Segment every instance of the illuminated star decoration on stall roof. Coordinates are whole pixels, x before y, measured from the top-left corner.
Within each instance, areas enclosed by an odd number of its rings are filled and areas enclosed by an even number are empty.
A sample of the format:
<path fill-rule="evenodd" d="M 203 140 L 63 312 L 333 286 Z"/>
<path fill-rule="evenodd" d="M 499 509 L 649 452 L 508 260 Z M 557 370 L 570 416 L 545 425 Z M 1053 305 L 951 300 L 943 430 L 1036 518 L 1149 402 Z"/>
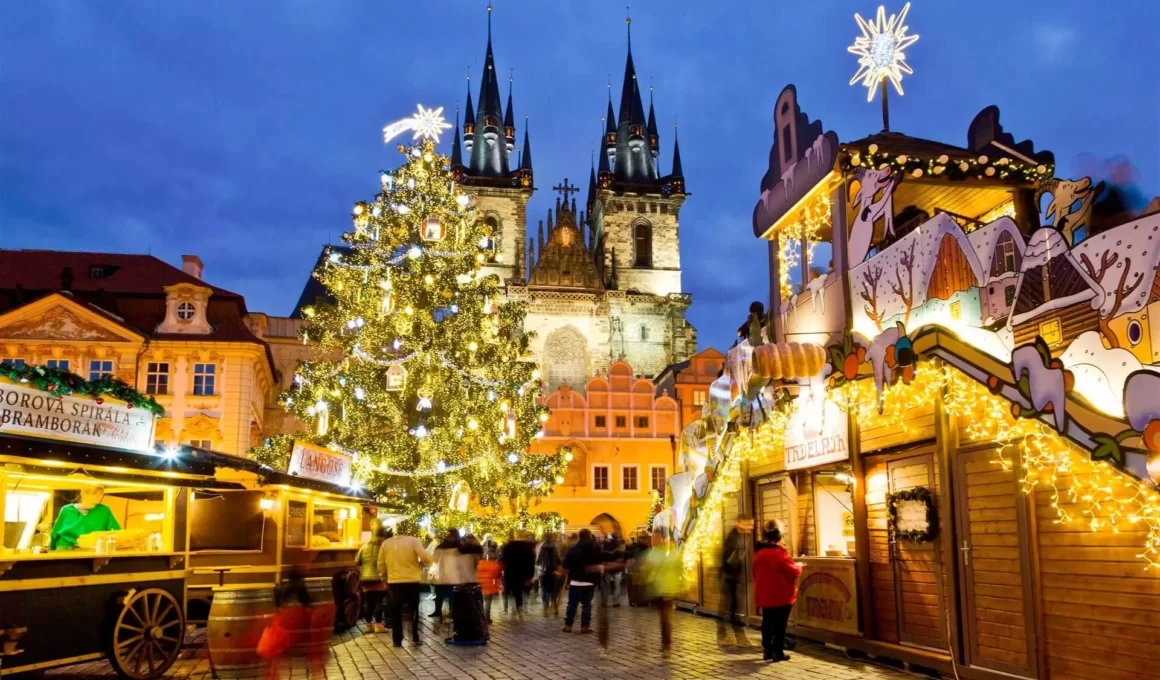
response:
<path fill-rule="evenodd" d="M 431 138 L 438 144 L 439 138 L 443 131 L 452 127 L 442 116 L 443 108 L 427 109 L 419 103 L 417 113 L 411 117 L 400 120 L 385 126 L 383 130 L 385 143 L 408 130 L 413 131 L 413 140 L 421 138 Z"/>
<path fill-rule="evenodd" d="M 900 96 L 904 93 L 901 84 L 903 73 L 913 74 L 911 67 L 906 63 L 904 50 L 919 39 L 919 35 L 906 35 L 908 28 L 904 22 L 911 5 L 908 1 L 899 14 L 886 17 L 885 6 L 878 7 L 876 20 L 871 24 L 856 13 L 855 18 L 863 33 L 847 51 L 859 56 L 859 68 L 849 84 L 854 85 L 860 83 L 868 89 L 867 101 L 873 100 L 875 92 L 883 81 L 888 79 L 894 86 Z"/>

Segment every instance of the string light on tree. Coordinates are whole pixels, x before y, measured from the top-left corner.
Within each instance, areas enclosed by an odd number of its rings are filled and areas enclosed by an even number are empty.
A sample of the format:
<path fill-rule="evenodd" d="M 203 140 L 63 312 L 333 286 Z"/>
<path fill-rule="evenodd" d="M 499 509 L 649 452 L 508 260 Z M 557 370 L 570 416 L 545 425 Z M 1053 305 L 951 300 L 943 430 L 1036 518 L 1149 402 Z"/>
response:
<path fill-rule="evenodd" d="M 284 468 L 293 437 L 355 455 L 353 476 L 374 494 L 389 493 L 417 518 L 426 515 L 441 527 L 452 488 L 462 482 L 471 492 L 472 507 L 498 513 L 518 498 L 523 505 L 551 491 L 552 481 L 568 467 L 562 454 L 526 454 L 546 412 L 529 349 L 532 333 L 522 332 L 526 309 L 522 303 L 502 301 L 499 277 L 483 274 L 481 239 L 486 237 L 487 226 L 453 181 L 448 158 L 435 152 L 440 109 L 423 109 L 408 123 L 421 139 L 415 146 L 399 146 L 403 165 L 382 175 L 381 194 L 356 206 L 354 229 L 342 237 L 349 250 L 331 253 L 314 274 L 332 301 L 304 308 L 307 324 L 302 339 L 317 348 L 316 358 L 300 366 L 294 386 L 281 403 L 307 427 L 292 437 L 274 437 L 250 453 L 262 463 Z M 548 526 L 550 518 L 540 518 L 537 526 Z M 377 204 L 391 208 L 374 212 Z M 498 430 L 487 425 L 502 422 Z"/>

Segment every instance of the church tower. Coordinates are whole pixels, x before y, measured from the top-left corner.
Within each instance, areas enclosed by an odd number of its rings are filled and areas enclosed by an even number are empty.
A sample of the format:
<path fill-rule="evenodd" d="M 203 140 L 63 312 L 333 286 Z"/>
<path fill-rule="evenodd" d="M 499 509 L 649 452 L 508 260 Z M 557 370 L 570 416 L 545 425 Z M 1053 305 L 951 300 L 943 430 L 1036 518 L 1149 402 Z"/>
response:
<path fill-rule="evenodd" d="M 458 119 L 452 142 L 451 168 L 456 179 L 474 199 L 476 205 L 492 232 L 493 255 L 484 272 L 497 274 L 502 281 L 523 281 L 527 275 L 523 245 L 526 240 L 526 206 L 534 190 L 529 129 L 526 119 L 522 147 L 516 154 L 516 133 L 513 100 L 513 81 L 510 77 L 506 108 L 501 101 L 492 43 L 491 5 L 488 5 L 488 38 L 477 109 L 473 107 L 469 80 L 461 143 Z"/>
<path fill-rule="evenodd" d="M 679 248 L 679 212 L 687 196 L 675 132 L 671 173 L 663 174 L 660 169 L 660 142 L 650 86 L 647 119 L 643 107 L 641 91 L 631 51 L 631 19 L 628 19 L 628 50 L 618 116 L 614 117 L 611 86 L 599 156 L 599 168 L 590 186 L 588 200 L 592 251 L 608 288 L 664 296 L 682 293 Z"/>

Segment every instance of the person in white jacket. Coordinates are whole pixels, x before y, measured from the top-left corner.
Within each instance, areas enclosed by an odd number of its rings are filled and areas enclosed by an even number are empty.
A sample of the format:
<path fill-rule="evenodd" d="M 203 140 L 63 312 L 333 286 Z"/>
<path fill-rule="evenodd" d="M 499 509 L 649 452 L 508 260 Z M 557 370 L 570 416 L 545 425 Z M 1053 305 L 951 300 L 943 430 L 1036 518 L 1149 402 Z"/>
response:
<path fill-rule="evenodd" d="M 418 539 L 405 533 L 408 528 L 405 523 L 401 523 L 394 536 L 383 541 L 378 557 L 379 574 L 387 583 L 391 598 L 392 637 L 394 646 L 401 647 L 403 643 L 402 612 L 404 607 L 408 607 L 412 613 L 412 643 L 419 645 L 419 602 L 420 584 L 422 575 L 421 564 L 431 565 L 433 561 L 432 555 L 425 550 Z"/>

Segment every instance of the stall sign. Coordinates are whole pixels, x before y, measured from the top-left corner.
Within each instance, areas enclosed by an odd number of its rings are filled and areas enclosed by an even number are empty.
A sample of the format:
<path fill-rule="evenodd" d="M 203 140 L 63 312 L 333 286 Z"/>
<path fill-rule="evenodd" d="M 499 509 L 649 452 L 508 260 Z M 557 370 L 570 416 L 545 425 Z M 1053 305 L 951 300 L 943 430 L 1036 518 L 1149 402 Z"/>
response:
<path fill-rule="evenodd" d="M 153 451 L 155 421 L 154 414 L 144 409 L 107 401 L 100 403 L 89 397 L 59 396 L 34 388 L 0 380 L 0 433 L 4 433 L 90 444 L 146 452 Z"/>
<path fill-rule="evenodd" d="M 347 455 L 305 442 L 295 441 L 293 447 L 288 470 L 289 474 L 343 486 L 350 486 L 352 471 L 352 457 Z"/>
<path fill-rule="evenodd" d="M 786 427 L 784 440 L 785 469 L 790 470 L 814 467 L 821 464 L 845 461 L 849 458 L 847 415 L 835 402 L 825 398 L 824 388 L 812 389 L 803 389 L 797 400 L 797 406 Z"/>
<path fill-rule="evenodd" d="M 845 559 L 805 559 L 799 584 L 798 599 L 792 611 L 794 625 L 842 633 L 859 634 L 858 612 L 855 569 L 857 561 Z"/>

